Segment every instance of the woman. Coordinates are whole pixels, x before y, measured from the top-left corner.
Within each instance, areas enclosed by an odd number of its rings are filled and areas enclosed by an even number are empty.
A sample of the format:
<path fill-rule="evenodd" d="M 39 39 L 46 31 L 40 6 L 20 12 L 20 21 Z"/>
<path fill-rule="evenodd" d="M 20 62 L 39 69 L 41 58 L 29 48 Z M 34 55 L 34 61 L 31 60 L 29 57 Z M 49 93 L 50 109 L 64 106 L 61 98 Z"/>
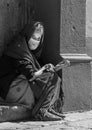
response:
<path fill-rule="evenodd" d="M 37 120 L 61 120 L 62 116 L 56 112 L 54 110 L 56 102 L 60 100 L 62 104 L 63 100 L 63 93 L 61 85 L 61 80 L 60 78 L 54 70 L 54 66 L 52 64 L 48 64 L 42 67 L 39 64 L 37 60 L 39 59 L 41 52 L 43 44 L 42 45 L 44 34 L 44 28 L 42 23 L 40 22 L 32 22 L 34 23 L 25 26 L 25 27 L 20 34 L 16 37 L 14 39 L 8 46 L 4 53 L 4 54 L 1 59 L 0 63 L 4 63 L 0 66 L 1 70 L 0 83 L 0 87 L 2 91 L 0 94 L 1 96 L 5 101 L 5 102 L 12 103 L 18 103 L 24 105 L 29 109 L 32 111 L 32 117 Z"/>

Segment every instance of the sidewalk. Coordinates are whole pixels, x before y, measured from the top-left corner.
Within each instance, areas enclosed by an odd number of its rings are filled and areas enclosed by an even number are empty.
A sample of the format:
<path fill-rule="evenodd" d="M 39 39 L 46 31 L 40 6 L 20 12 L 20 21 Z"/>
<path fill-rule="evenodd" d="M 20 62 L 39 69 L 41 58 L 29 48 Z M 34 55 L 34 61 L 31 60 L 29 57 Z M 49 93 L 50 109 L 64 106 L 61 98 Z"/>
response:
<path fill-rule="evenodd" d="M 56 121 L 50 122 L 52 121 L 44 122 L 32 122 L 30 121 L 26 122 L 12 123 L 10 122 L 0 123 L 0 130 L 92 130 L 92 109 L 91 111 L 81 112 L 76 112 L 66 113 L 65 115 L 65 119 L 61 121 Z"/>

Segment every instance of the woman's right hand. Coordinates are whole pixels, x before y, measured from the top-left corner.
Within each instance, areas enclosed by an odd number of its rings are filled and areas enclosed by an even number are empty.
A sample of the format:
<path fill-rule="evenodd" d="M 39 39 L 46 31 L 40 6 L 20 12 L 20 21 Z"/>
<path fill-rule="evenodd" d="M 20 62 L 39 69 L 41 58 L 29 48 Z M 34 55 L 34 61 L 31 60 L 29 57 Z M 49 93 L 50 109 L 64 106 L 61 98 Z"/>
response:
<path fill-rule="evenodd" d="M 33 76 L 37 77 L 41 75 L 45 69 L 45 66 L 44 66 L 33 74 L 35 75 Z"/>
<path fill-rule="evenodd" d="M 43 71 L 47 70 L 45 71 L 50 72 L 52 72 L 50 71 L 54 72 L 54 65 L 50 63 L 43 66 L 43 67 L 34 73 L 34 76 L 37 77 L 41 75 L 42 73 L 43 75 Z"/>

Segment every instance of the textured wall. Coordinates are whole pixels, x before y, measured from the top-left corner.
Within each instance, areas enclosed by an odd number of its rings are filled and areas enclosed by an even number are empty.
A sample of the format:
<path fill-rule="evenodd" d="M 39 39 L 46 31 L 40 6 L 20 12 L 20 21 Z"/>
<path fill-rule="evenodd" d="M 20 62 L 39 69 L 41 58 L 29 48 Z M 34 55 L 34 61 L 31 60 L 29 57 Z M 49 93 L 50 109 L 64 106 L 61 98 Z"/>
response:
<path fill-rule="evenodd" d="M 91 78 L 91 68 L 90 61 L 87 62 L 83 61 L 82 57 L 82 53 L 86 53 L 86 49 L 85 34 L 85 21 L 86 11 L 85 13 L 86 7 L 86 0 L 61 0 L 61 12 L 60 37 L 60 50 L 61 54 L 64 53 L 68 55 L 69 56 L 68 52 L 69 53 L 71 54 L 70 61 L 71 59 L 71 57 L 75 57 L 74 61 L 72 61 L 77 63 L 74 63 L 68 68 L 63 69 L 63 87 L 65 95 L 65 103 L 63 109 L 65 111 L 85 110 L 91 109 L 92 105 L 92 97 Z M 76 59 L 76 52 L 79 56 L 77 58 L 81 59 L 79 63 Z"/>
<path fill-rule="evenodd" d="M 33 4 L 33 0 L 0 0 L 0 55 L 1 55 L 4 48 L 7 43 L 9 42 L 13 35 L 14 35 L 23 27 L 25 23 L 30 22 L 31 12 L 31 8 Z"/>
<path fill-rule="evenodd" d="M 60 49 L 61 53 L 83 53 L 85 49 L 84 50 L 85 44 L 85 6 L 86 0 L 61 0 L 61 37 L 60 39 L 61 45 Z"/>
<path fill-rule="evenodd" d="M 92 107 L 92 96 L 91 79 L 91 68 L 89 64 L 90 63 L 78 63 L 80 64 L 76 64 L 68 68 L 65 68 L 63 71 L 63 86 L 65 97 L 65 103 L 63 109 L 63 111 L 68 111 L 85 110 L 90 110 Z"/>
<path fill-rule="evenodd" d="M 92 0 L 86 0 L 86 40 L 87 50 L 88 56 L 89 54 L 92 58 Z"/>

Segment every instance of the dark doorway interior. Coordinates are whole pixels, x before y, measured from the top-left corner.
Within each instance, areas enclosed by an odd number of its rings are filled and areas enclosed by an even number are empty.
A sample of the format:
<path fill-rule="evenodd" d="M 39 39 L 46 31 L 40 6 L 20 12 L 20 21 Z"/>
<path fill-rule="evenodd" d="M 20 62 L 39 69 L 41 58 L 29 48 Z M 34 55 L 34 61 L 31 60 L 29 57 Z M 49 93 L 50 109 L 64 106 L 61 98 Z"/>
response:
<path fill-rule="evenodd" d="M 35 9 L 36 15 L 36 19 L 43 22 L 45 29 L 44 45 L 41 57 L 41 62 L 42 60 L 44 64 L 50 62 L 54 64 L 57 64 L 58 62 L 62 60 L 62 59 L 59 54 L 60 52 L 60 1 L 58 0 L 40 0 L 35 2 L 36 4 Z"/>

